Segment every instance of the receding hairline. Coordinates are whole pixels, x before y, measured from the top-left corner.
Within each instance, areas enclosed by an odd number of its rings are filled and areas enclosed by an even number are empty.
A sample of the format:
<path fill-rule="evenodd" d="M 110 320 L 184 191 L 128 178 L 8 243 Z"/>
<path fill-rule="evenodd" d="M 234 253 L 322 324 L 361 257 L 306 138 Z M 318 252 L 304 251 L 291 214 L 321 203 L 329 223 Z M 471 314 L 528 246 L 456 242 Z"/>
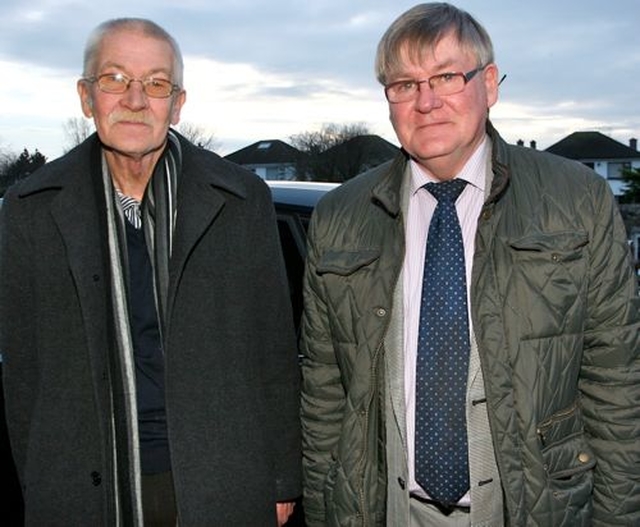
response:
<path fill-rule="evenodd" d="M 117 18 L 108 20 L 98 25 L 90 34 L 85 45 L 83 63 L 83 76 L 88 77 L 94 75 L 98 53 L 103 42 L 108 36 L 127 32 L 153 38 L 165 42 L 170 46 L 173 56 L 173 68 L 174 82 L 182 87 L 183 81 L 183 59 L 178 43 L 166 30 L 153 21 L 147 19 L 130 17 L 128 18 Z"/>

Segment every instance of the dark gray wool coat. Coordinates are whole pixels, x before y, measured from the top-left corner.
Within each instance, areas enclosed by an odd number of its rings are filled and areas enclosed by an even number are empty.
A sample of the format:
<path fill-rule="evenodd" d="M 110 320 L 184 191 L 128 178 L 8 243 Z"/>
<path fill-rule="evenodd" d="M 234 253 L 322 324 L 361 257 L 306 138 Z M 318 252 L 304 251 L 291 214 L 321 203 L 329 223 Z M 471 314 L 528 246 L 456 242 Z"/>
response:
<path fill-rule="evenodd" d="M 300 495 L 299 406 L 299 377 L 295 338 L 273 207 L 267 187 L 255 175 L 181 139 L 184 163 L 178 190 L 178 211 L 168 297 L 168 322 L 165 337 L 167 418 L 180 527 L 212 525 L 257 526 L 276 525 L 275 502 Z M 24 492 L 27 525 L 115 525 L 107 357 L 114 344 L 106 238 L 105 206 L 100 181 L 100 145 L 95 135 L 61 158 L 49 164 L 7 192 L 3 206 L 0 259 L 0 345 L 4 358 L 4 381 L 10 439 Z"/>

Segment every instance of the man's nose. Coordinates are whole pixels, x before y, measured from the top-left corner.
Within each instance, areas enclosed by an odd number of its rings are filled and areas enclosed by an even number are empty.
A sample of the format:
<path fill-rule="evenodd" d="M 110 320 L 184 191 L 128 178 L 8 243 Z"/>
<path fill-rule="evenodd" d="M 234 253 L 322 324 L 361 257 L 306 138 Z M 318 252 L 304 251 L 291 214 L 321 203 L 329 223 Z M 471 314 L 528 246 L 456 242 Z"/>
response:
<path fill-rule="evenodd" d="M 127 89 L 124 95 L 124 104 L 131 109 L 140 109 L 145 108 L 148 104 L 148 97 L 145 92 L 143 83 L 139 80 L 131 80 Z"/>
<path fill-rule="evenodd" d="M 420 83 L 417 95 L 415 101 L 416 109 L 421 112 L 428 112 L 435 108 L 441 107 L 442 103 L 441 97 L 437 96 L 427 81 Z"/>

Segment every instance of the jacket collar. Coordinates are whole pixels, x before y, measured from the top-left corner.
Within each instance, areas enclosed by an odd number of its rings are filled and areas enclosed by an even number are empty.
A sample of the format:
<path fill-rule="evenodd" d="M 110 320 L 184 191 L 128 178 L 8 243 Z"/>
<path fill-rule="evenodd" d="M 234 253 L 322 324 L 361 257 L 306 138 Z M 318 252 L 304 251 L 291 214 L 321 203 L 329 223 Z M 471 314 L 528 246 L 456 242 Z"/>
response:
<path fill-rule="evenodd" d="M 100 158 L 101 144 L 96 132 L 82 143 L 63 156 L 49 163 L 54 169 L 46 172 L 43 177 L 27 178 L 21 185 L 20 197 L 47 190 L 57 190 L 70 191 L 75 194 L 76 189 L 86 187 L 86 181 L 90 174 L 94 177 L 93 171 L 100 167 Z M 220 158 L 215 154 L 196 147 L 182 136 L 174 131 L 175 135 L 179 138 L 183 151 L 188 153 L 184 156 L 185 160 L 183 171 L 186 175 L 181 182 L 188 186 L 192 184 L 198 186 L 210 186 L 233 194 L 242 198 L 246 198 L 247 190 L 241 178 L 221 177 L 220 172 L 211 170 L 209 155 L 213 156 L 229 170 L 238 170 L 238 167 Z M 71 162 L 71 170 L 55 170 L 54 165 Z"/>
<path fill-rule="evenodd" d="M 401 210 L 402 190 L 403 179 L 406 166 L 410 156 L 402 149 L 391 162 L 386 169 L 379 180 L 372 189 L 372 198 L 374 202 L 378 204 L 387 211 L 387 213 L 394 217 L 398 216 Z"/>
<path fill-rule="evenodd" d="M 86 184 L 89 177 L 99 176 L 100 158 L 100 143 L 95 132 L 86 140 L 64 155 L 46 164 L 44 168 L 38 171 L 37 176 L 27 178 L 20 183 L 19 197 L 24 197 L 44 191 L 53 190 L 68 190 L 75 194 L 84 192 L 91 186 Z M 91 167 L 97 167 L 97 171 L 93 175 Z"/>
<path fill-rule="evenodd" d="M 397 216 L 401 209 L 402 184 L 406 165 L 410 158 L 407 152 L 402 149 L 393 160 L 372 190 L 373 200 L 381 206 L 392 216 Z M 509 184 L 510 176 L 507 164 L 508 152 L 508 145 L 501 137 L 490 121 L 486 121 L 486 130 L 492 145 L 492 165 L 493 177 L 487 203 L 496 202 L 504 192 Z"/>
<path fill-rule="evenodd" d="M 198 187 L 203 185 L 227 192 L 244 199 L 247 195 L 247 190 L 243 178 L 228 177 L 229 172 L 247 171 L 237 165 L 221 158 L 216 154 L 205 150 L 194 145 L 178 133 L 173 131 L 180 141 L 183 154 L 183 176 L 181 185 L 189 186 L 194 185 Z M 217 163 L 217 167 L 212 168 L 212 159 Z"/>
<path fill-rule="evenodd" d="M 502 138 L 489 120 L 487 120 L 486 129 L 492 144 L 492 166 L 493 178 L 491 184 L 489 195 L 487 199 L 487 203 L 492 203 L 498 201 L 509 185 L 510 177 L 510 172 L 508 166 L 508 145 Z"/>

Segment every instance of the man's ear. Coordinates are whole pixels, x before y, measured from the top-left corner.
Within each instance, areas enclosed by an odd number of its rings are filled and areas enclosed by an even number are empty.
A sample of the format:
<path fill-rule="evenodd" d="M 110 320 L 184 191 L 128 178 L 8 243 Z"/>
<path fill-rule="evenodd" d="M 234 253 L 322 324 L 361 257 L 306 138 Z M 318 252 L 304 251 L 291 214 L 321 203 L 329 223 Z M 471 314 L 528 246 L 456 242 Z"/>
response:
<path fill-rule="evenodd" d="M 485 67 L 483 76 L 484 80 L 487 98 L 487 108 L 491 108 L 496 103 L 498 99 L 499 71 L 497 65 L 492 63 Z"/>
<path fill-rule="evenodd" d="M 80 98 L 81 105 L 83 113 L 87 118 L 93 118 L 93 104 L 91 91 L 89 86 L 87 82 L 81 79 L 77 83 L 77 91 Z"/>
<path fill-rule="evenodd" d="M 179 123 L 181 110 L 182 107 L 186 101 L 186 90 L 180 90 L 180 92 L 175 96 L 175 100 L 173 102 L 173 106 L 171 112 L 171 119 L 170 123 L 175 126 Z"/>

